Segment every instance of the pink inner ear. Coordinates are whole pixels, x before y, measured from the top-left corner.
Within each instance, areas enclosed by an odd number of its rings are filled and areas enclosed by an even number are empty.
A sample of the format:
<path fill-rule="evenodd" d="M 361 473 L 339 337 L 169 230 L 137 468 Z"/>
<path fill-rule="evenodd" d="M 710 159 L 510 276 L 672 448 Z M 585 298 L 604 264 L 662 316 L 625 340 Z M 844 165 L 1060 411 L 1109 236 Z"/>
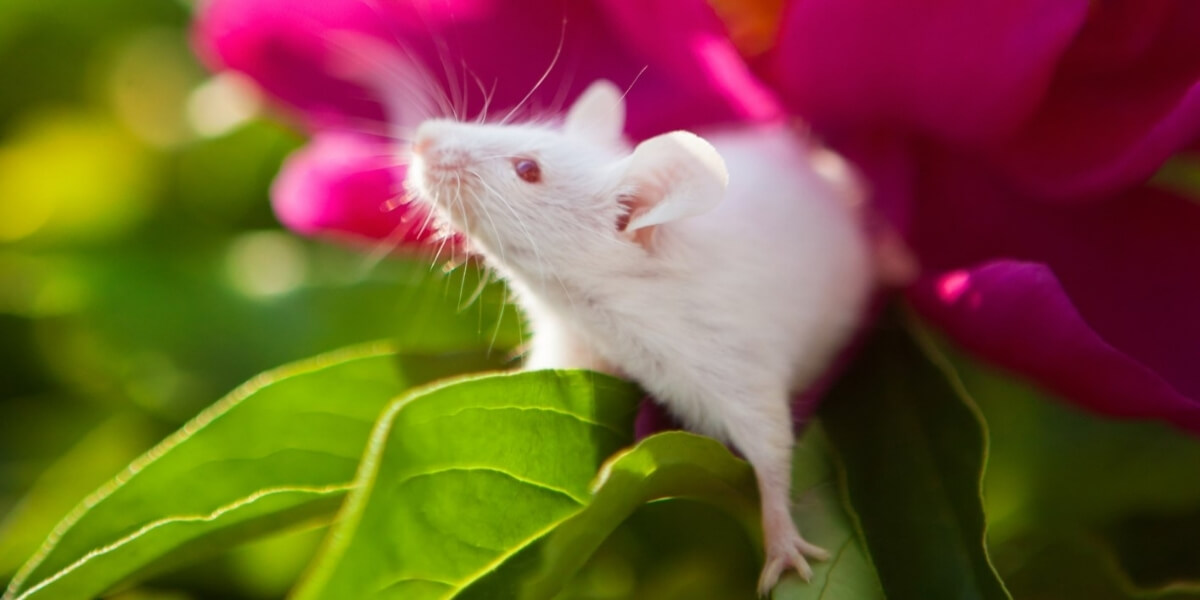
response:
<path fill-rule="evenodd" d="M 649 250 L 653 239 L 653 233 L 657 226 L 644 227 L 632 232 L 627 231 L 628 226 L 632 219 L 648 210 L 648 203 L 640 197 L 632 195 L 621 195 L 618 201 L 624 210 L 618 217 L 616 221 L 617 230 L 634 242 Z"/>
<path fill-rule="evenodd" d="M 641 204 L 636 197 L 628 195 L 621 195 L 618 201 L 624 211 L 618 217 L 616 223 L 617 231 L 624 233 L 638 208 Z"/>

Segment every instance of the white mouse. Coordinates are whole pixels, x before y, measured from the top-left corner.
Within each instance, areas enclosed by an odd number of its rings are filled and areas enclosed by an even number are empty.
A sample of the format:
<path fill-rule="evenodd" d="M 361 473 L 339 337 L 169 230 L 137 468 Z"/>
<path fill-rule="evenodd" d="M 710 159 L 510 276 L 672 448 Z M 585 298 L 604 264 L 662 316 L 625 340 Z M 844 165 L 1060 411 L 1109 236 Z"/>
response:
<path fill-rule="evenodd" d="M 758 589 L 765 596 L 787 568 L 794 568 L 806 581 L 813 574 L 806 558 L 825 559 L 829 553 L 802 538 L 790 514 L 790 472 L 794 438 L 790 402 L 793 394 L 813 384 L 860 325 L 875 278 L 870 248 L 854 211 L 856 188 L 850 171 L 783 124 L 710 132 L 703 138 L 681 130 L 649 138 L 631 149 L 622 136 L 625 110 L 620 89 L 599 80 L 574 103 L 560 127 L 544 124 L 482 124 L 428 119 L 416 131 L 406 185 L 410 194 L 432 207 L 436 216 L 469 239 L 469 246 L 507 280 L 534 333 L 524 368 L 590 368 L 635 379 L 689 429 L 729 442 L 754 466 L 761 496 L 766 559 Z"/>

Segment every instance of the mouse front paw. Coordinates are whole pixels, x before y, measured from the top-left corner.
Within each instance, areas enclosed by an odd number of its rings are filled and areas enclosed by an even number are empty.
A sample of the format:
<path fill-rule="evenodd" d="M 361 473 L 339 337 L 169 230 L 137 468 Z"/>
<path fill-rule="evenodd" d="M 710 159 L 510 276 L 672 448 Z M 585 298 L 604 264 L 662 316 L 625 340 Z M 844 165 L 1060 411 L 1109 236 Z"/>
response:
<path fill-rule="evenodd" d="M 826 550 L 808 542 L 794 530 L 782 535 L 773 535 L 768 532 L 765 546 L 766 560 L 758 582 L 758 594 L 766 598 L 783 573 L 789 569 L 794 569 L 805 582 L 810 581 L 813 573 L 806 556 L 816 560 L 827 560 L 830 555 Z"/>

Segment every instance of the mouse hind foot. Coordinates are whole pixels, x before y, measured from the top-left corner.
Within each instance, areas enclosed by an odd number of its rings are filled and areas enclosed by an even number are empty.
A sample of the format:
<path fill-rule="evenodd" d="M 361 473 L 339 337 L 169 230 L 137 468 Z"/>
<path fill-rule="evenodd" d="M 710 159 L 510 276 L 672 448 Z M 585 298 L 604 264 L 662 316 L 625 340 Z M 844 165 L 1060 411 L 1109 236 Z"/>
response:
<path fill-rule="evenodd" d="M 807 558 L 822 561 L 828 559 L 830 555 L 826 550 L 807 541 L 798 533 L 789 516 L 786 523 L 768 524 L 764 514 L 765 563 L 758 581 L 758 594 L 763 597 L 767 597 L 785 571 L 794 569 L 805 582 L 812 580 L 813 572 Z"/>
<path fill-rule="evenodd" d="M 758 594 L 766 596 L 785 572 L 793 569 L 806 581 L 812 580 L 813 572 L 807 559 L 824 560 L 829 557 L 828 551 L 802 538 L 791 513 L 791 471 L 794 440 L 789 404 L 786 396 L 780 394 L 775 401 L 755 404 L 750 401 L 720 405 L 727 409 L 723 417 L 729 439 L 743 454 L 755 471 L 761 505 L 765 562 L 758 583 Z M 755 406 L 758 410 L 745 410 L 749 406 Z"/>

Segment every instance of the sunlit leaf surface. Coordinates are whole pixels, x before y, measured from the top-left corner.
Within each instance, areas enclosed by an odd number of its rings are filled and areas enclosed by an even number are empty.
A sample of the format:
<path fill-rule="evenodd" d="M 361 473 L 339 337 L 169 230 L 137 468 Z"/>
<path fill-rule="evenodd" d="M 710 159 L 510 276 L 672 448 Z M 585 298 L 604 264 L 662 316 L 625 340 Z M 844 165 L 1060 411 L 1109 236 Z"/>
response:
<path fill-rule="evenodd" d="M 140 459 L 81 504 L 58 528 L 35 558 L 21 570 L 4 598 L 89 599 L 160 561 L 222 547 L 297 523 L 333 514 L 348 489 L 374 421 L 384 406 L 407 386 L 394 367 L 395 354 L 384 346 L 329 355 L 264 374 L 220 401 Z"/>
<path fill-rule="evenodd" d="M 604 459 L 632 440 L 632 418 L 641 395 L 636 386 L 591 372 L 546 371 L 486 376 L 424 389 L 395 402 L 381 419 L 375 431 L 351 496 L 347 501 L 322 555 L 297 593 L 296 598 L 439 598 L 468 586 L 553 529 L 588 503 L 590 479 Z"/>

